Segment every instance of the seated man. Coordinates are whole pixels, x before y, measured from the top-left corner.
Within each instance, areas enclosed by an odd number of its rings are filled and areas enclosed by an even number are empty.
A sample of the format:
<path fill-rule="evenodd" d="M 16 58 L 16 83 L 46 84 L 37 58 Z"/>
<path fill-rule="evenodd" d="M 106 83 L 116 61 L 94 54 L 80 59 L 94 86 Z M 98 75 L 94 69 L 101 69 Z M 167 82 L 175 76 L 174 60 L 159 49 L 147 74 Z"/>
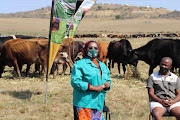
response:
<path fill-rule="evenodd" d="M 177 118 L 177 120 L 180 120 L 180 81 L 176 75 L 170 72 L 170 70 L 172 63 L 172 59 L 168 57 L 163 57 L 160 63 L 160 70 L 150 75 L 148 80 L 147 83 L 148 93 L 151 101 L 150 102 L 150 110 L 152 113 L 155 119 L 156 120 L 162 120 L 162 117 L 163 115 L 166 111 L 169 112 Z"/>

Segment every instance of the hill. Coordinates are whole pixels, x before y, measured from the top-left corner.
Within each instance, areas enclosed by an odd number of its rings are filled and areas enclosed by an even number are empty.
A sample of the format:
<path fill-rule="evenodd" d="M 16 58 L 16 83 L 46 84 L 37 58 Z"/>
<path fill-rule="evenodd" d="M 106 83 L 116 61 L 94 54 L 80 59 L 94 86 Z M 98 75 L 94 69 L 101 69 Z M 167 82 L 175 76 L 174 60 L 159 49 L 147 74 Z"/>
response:
<path fill-rule="evenodd" d="M 85 17 L 90 18 L 97 18 L 116 19 L 125 19 L 144 18 L 174 18 L 173 15 L 176 18 L 179 18 L 180 16 L 178 11 L 173 11 L 163 8 L 153 8 L 149 6 L 145 7 L 140 7 L 128 5 L 116 5 L 118 4 L 113 5 L 99 4 L 95 4 L 90 10 Z M 12 13 L 6 14 L 0 14 L 0 18 L 50 18 L 51 11 L 51 7 L 46 7 L 44 8 L 43 8 L 31 11 L 23 12 Z"/>
<path fill-rule="evenodd" d="M 154 18 L 159 16 L 163 14 L 168 14 L 172 12 L 172 11 L 167 9 L 161 8 L 144 7 L 140 7 L 128 5 L 94 5 L 91 10 L 90 10 L 86 16 L 86 17 L 90 17 L 99 18 L 99 17 L 115 19 L 127 19 L 144 18 Z"/>
<path fill-rule="evenodd" d="M 180 11 L 175 11 L 171 12 L 167 14 L 163 14 L 159 15 L 159 18 L 180 18 Z"/>
<path fill-rule="evenodd" d="M 0 18 L 50 18 L 51 12 L 51 7 L 46 7 L 44 8 L 43 8 L 35 10 L 23 12 L 12 13 L 4 14 L 0 14 Z"/>
<path fill-rule="evenodd" d="M 179 19 L 180 17 L 180 12 L 168 10 L 163 8 L 152 8 L 148 6 L 146 7 L 141 7 L 126 5 L 106 5 L 96 4 L 90 10 L 80 23 L 76 32 L 76 34 L 99 34 L 103 33 L 108 34 L 122 34 L 153 33 L 180 33 L 179 29 L 180 27 Z M 42 36 L 48 37 L 49 31 L 50 19 L 50 15 L 51 7 L 43 8 L 31 11 L 14 13 L 6 14 L 0 14 L 0 24 L 1 28 L 0 30 L 0 34 L 4 35 L 21 34 L 25 35 Z"/>

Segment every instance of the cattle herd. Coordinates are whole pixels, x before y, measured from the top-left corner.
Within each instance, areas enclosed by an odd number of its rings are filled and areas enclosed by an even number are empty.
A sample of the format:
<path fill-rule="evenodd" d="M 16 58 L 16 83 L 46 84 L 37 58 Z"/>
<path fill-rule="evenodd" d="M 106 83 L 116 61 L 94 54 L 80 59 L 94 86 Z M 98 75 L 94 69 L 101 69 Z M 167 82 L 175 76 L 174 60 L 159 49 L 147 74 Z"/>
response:
<path fill-rule="evenodd" d="M 178 33 L 151 33 L 143 34 L 139 33 L 141 34 L 84 34 L 80 35 L 80 34 L 73 36 L 76 38 L 86 38 L 84 37 L 96 38 L 100 37 L 104 38 L 108 37 L 106 38 L 121 38 L 119 39 L 126 38 L 139 38 L 144 37 L 142 38 L 147 37 L 180 37 L 180 34 Z"/>
<path fill-rule="evenodd" d="M 150 65 L 149 74 L 153 73 L 153 69 L 160 63 L 161 58 L 169 56 L 173 59 L 173 68 L 179 68 L 180 64 L 180 54 L 179 50 L 180 46 L 180 40 L 178 39 L 156 38 L 148 42 L 146 45 L 145 45 L 133 50 L 130 42 L 126 39 L 122 39 L 118 41 L 113 40 L 109 43 L 104 41 L 98 40 L 100 48 L 99 53 L 99 60 L 103 62 L 108 66 L 111 72 L 111 64 L 114 68 L 114 63 L 118 64 L 119 75 L 120 73 L 120 63 L 122 63 L 124 73 L 125 75 L 126 69 L 125 65 L 130 64 L 136 67 L 139 59 L 145 62 Z M 40 68 L 43 70 L 43 75 L 42 80 L 44 80 L 47 70 L 47 62 L 48 44 L 48 39 L 44 37 L 27 36 L 19 35 L 14 36 L 0 37 L 0 77 L 3 72 L 6 65 L 14 67 L 14 70 L 18 75 L 21 80 L 21 73 L 22 67 L 25 63 L 27 65 L 26 72 L 26 76 L 28 75 L 31 64 L 35 64 L 35 71 L 41 71 Z M 59 48 L 58 52 L 55 58 L 51 71 L 54 79 L 59 70 L 60 63 L 63 67 L 63 71 L 59 74 L 64 74 L 68 66 L 72 69 L 74 63 L 78 60 L 83 58 L 83 54 L 82 56 L 84 42 L 80 41 L 75 41 L 69 38 L 65 38 Z"/>

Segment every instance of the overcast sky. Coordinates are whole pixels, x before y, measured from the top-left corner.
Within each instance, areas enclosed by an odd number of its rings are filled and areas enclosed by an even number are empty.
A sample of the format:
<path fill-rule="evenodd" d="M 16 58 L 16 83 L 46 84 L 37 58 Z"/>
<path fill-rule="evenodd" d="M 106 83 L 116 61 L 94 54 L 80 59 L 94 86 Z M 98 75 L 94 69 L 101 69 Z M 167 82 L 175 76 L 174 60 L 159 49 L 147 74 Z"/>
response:
<path fill-rule="evenodd" d="M 44 7 L 51 6 L 52 2 L 52 0 L 0 0 L 0 13 L 10 13 L 26 11 L 38 9 Z M 159 8 L 161 7 L 172 10 L 176 10 L 180 11 L 180 0 L 97 0 L 97 3 L 106 3 L 123 4 L 127 4 L 137 6 L 147 6 L 149 5 L 153 7 Z"/>

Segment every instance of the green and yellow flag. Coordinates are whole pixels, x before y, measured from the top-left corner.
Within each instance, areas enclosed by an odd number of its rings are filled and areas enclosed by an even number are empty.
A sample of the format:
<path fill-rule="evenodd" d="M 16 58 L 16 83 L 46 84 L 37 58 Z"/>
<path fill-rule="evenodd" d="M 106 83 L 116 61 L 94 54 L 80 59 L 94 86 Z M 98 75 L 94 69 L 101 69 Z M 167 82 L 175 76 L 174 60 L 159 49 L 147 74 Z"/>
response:
<path fill-rule="evenodd" d="M 48 57 L 49 55 L 48 62 L 48 74 L 50 70 L 57 53 L 60 45 L 62 42 L 64 38 L 73 38 L 80 22 L 84 16 L 87 12 L 92 6 L 96 1 L 97 0 L 54 0 L 52 6 L 51 20 L 50 37 L 49 52 Z"/>

